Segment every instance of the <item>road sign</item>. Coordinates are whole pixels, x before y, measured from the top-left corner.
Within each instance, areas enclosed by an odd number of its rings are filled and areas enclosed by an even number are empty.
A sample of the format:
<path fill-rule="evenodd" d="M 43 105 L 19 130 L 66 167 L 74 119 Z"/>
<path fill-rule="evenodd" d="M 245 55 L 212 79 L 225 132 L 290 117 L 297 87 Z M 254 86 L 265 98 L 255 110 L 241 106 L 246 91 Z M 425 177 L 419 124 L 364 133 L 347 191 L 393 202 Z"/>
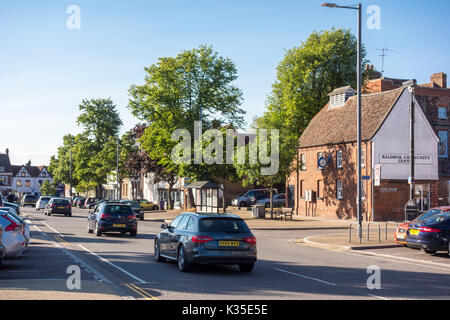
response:
<path fill-rule="evenodd" d="M 370 180 L 370 176 L 362 176 L 362 180 Z"/>
<path fill-rule="evenodd" d="M 374 186 L 380 186 L 381 182 L 381 165 L 379 164 L 375 166 L 374 179 Z"/>

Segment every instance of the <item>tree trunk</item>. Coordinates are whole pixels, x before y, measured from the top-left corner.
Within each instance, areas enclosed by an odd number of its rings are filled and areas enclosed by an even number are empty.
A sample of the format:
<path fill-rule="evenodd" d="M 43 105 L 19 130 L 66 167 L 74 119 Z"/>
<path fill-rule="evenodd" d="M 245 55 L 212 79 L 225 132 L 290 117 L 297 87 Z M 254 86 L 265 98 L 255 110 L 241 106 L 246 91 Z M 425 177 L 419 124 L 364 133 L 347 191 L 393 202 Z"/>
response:
<path fill-rule="evenodd" d="M 188 189 L 187 209 L 197 208 L 195 206 L 194 200 L 193 193 L 192 189 Z"/>

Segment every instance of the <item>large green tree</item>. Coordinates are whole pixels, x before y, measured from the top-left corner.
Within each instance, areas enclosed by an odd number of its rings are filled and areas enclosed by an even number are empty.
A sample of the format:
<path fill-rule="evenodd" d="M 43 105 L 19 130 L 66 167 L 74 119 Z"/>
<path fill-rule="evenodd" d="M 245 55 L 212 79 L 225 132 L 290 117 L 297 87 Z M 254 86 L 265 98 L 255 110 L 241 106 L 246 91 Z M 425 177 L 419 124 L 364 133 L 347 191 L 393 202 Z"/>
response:
<path fill-rule="evenodd" d="M 165 172 L 181 176 L 188 176 L 194 179 L 210 179 L 213 165 L 174 162 L 172 158 L 172 151 L 178 142 L 172 140 L 172 133 L 177 129 L 186 129 L 193 140 L 194 136 L 194 121 L 202 120 L 203 132 L 210 128 L 214 120 L 239 127 L 244 124 L 243 116 L 245 112 L 239 108 L 242 101 L 242 92 L 233 84 L 237 77 L 237 71 L 233 62 L 228 58 L 222 57 L 209 46 L 201 46 L 194 49 L 182 52 L 175 57 L 168 57 L 160 58 L 157 63 L 145 69 L 146 73 L 145 84 L 132 86 L 129 91 L 131 96 L 129 108 L 136 117 L 147 122 L 148 126 L 140 140 L 141 146 L 151 158 L 164 168 Z M 194 154 L 194 144 L 191 142 L 192 154 Z"/>

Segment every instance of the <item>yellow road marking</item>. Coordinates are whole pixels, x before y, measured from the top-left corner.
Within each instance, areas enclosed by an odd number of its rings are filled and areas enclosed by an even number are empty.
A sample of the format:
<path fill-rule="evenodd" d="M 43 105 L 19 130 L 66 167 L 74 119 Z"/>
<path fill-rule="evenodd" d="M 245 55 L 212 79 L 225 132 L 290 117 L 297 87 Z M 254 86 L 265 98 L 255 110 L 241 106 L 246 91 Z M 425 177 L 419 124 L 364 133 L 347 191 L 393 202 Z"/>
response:
<path fill-rule="evenodd" d="M 61 238 L 60 237 L 56 237 L 57 240 L 64 245 L 68 246 L 70 244 Z"/>
<path fill-rule="evenodd" d="M 147 300 L 151 300 L 151 299 L 155 300 L 159 300 L 158 299 L 147 292 L 141 288 L 134 284 L 130 283 L 131 284 L 125 284 L 126 286 L 143 297 Z"/>

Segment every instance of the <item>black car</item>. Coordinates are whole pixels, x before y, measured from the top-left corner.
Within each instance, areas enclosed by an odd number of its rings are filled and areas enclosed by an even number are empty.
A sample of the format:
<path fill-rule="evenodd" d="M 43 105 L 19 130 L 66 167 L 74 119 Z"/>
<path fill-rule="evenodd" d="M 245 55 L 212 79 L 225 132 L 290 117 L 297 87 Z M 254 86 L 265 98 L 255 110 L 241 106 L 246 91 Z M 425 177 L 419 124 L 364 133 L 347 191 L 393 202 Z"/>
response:
<path fill-rule="evenodd" d="M 161 226 L 164 230 L 157 235 L 154 244 L 154 255 L 157 262 L 164 261 L 165 259 L 176 260 L 178 263 L 178 268 L 183 272 L 188 271 L 193 264 L 207 264 L 238 265 L 242 272 L 251 272 L 257 259 L 256 240 L 244 220 L 238 216 L 229 214 L 217 214 L 183 213 L 175 218 L 169 225 L 165 224 Z"/>
<path fill-rule="evenodd" d="M 142 207 L 141 206 L 139 201 L 121 200 L 120 203 L 123 203 L 128 205 L 132 207 L 132 209 L 135 214 L 140 220 L 144 220 L 144 211 Z"/>
<path fill-rule="evenodd" d="M 19 216 L 20 214 L 20 206 L 14 203 L 7 202 L 3 202 L 3 206 L 6 207 L 8 207 L 14 209 Z"/>
<path fill-rule="evenodd" d="M 45 215 L 51 216 L 53 214 L 64 214 L 64 216 L 72 216 L 70 201 L 68 199 L 60 198 L 53 198 L 46 204 L 45 209 Z"/>
<path fill-rule="evenodd" d="M 94 233 L 99 236 L 106 232 L 119 232 L 123 235 L 128 232 L 129 232 L 132 237 L 137 237 L 137 222 L 135 214 L 130 206 L 122 203 L 117 203 L 103 202 L 88 216 L 87 229 L 89 233 Z"/>
<path fill-rule="evenodd" d="M 406 239 L 407 247 L 422 249 L 427 253 L 432 254 L 438 251 L 448 251 L 450 256 L 450 212 L 444 212 L 430 217 L 418 223 L 414 222 L 410 224 Z"/>

